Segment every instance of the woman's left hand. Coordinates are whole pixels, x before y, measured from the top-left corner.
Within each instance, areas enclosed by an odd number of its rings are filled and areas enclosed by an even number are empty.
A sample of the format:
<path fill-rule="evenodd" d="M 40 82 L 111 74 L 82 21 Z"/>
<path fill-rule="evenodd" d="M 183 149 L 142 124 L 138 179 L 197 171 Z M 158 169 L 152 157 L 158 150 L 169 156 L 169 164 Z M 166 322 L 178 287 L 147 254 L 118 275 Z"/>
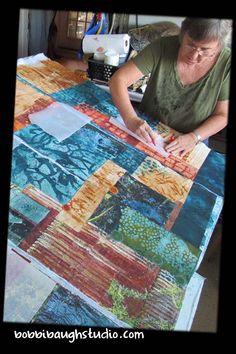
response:
<path fill-rule="evenodd" d="M 197 143 L 196 138 L 193 133 L 189 133 L 181 135 L 180 135 L 174 139 L 174 140 L 169 143 L 167 139 L 167 144 L 165 147 L 165 149 L 167 152 L 176 154 L 179 153 L 179 156 L 182 157 L 184 156 L 195 147 L 196 143 Z"/>

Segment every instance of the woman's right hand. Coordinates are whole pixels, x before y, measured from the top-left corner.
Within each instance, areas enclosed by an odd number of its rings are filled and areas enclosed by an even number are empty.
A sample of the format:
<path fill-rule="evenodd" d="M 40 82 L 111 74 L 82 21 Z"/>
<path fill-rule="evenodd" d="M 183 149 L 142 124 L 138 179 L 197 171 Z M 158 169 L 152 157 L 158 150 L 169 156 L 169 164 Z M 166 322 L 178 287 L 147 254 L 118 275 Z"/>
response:
<path fill-rule="evenodd" d="M 157 133 L 153 132 L 153 131 L 146 121 L 136 116 L 128 119 L 125 122 L 127 128 L 142 138 L 145 142 L 154 144 L 155 146 L 157 135 Z"/>

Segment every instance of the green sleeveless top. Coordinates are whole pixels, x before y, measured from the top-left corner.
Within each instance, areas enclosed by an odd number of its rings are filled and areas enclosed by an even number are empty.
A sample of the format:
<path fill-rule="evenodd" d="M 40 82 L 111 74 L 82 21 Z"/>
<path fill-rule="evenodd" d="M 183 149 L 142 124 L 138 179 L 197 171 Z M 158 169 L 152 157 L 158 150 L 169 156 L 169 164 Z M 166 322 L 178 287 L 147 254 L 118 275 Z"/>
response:
<path fill-rule="evenodd" d="M 224 48 L 220 54 L 215 64 L 207 74 L 195 83 L 189 85 L 183 86 L 180 80 L 177 70 L 177 57 L 180 44 L 177 36 L 171 37 L 163 37 L 153 42 L 143 49 L 136 57 L 132 59 L 140 71 L 145 75 L 151 74 L 140 108 L 146 115 L 153 117 L 180 132 L 185 133 L 189 132 L 195 129 L 211 115 L 215 108 L 217 101 L 228 100 L 229 96 L 230 77 L 231 51 L 229 48 Z"/>

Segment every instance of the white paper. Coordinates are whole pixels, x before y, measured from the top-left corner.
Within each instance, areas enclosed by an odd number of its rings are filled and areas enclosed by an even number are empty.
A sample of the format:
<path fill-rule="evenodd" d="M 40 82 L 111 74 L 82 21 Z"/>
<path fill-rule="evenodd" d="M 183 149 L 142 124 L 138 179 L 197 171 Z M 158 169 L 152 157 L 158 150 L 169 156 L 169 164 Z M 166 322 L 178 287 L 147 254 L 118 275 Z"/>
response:
<path fill-rule="evenodd" d="M 22 58 L 19 58 L 17 61 L 17 66 L 20 65 L 36 65 L 40 63 L 41 61 L 49 59 L 42 53 L 32 56 L 30 56 Z"/>
<path fill-rule="evenodd" d="M 159 135 L 157 135 L 156 144 L 156 145 L 149 143 L 145 142 L 142 138 L 130 130 L 126 127 L 124 122 L 121 116 L 120 115 L 115 118 L 111 117 L 109 121 L 121 129 L 126 132 L 130 135 L 134 137 L 149 147 L 150 147 L 155 150 L 163 156 L 168 158 L 169 154 L 164 148 L 164 142 L 163 138 Z"/>
<path fill-rule="evenodd" d="M 53 136 L 60 142 L 67 138 L 77 131 L 91 120 L 88 116 L 79 112 L 70 106 L 63 103 L 55 102 L 41 111 L 29 115 L 30 123 L 36 124 L 47 133 Z"/>
<path fill-rule="evenodd" d="M 14 134 L 13 138 L 12 149 L 13 150 L 22 143 L 21 139 L 20 139 L 16 136 Z"/>
<path fill-rule="evenodd" d="M 182 331 L 190 331 L 194 317 L 196 312 L 200 297 L 203 285 L 204 285 L 205 278 L 198 274 L 199 273 L 194 273 L 190 280 L 190 282 L 188 283 L 183 302 L 175 327 L 175 330 Z"/>
<path fill-rule="evenodd" d="M 105 52 L 109 50 L 113 50 L 119 53 L 120 54 L 124 54 L 129 52 L 130 44 L 130 36 L 127 34 L 101 34 L 97 35 L 85 35 L 85 36 L 82 42 L 82 48 L 84 53 L 94 53 L 98 51 L 102 52 L 106 53 Z"/>
<path fill-rule="evenodd" d="M 7 251 L 6 276 L 5 288 L 4 311 L 4 321 L 9 322 L 14 322 L 29 323 L 52 291 L 55 286 L 56 282 L 48 277 L 38 270 L 29 262 L 16 253 L 8 246 Z M 11 269 L 22 269 L 12 277 Z M 32 288 L 38 294 L 37 297 L 32 299 Z"/>

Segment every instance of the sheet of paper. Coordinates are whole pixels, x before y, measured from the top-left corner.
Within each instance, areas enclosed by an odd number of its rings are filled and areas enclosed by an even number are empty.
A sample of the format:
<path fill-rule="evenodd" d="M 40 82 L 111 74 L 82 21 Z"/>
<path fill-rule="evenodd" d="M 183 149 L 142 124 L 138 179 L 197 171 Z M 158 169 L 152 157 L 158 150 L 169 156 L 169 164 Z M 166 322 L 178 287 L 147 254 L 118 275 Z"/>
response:
<path fill-rule="evenodd" d="M 37 269 L 28 261 L 23 258 L 8 245 L 7 252 L 6 277 L 5 288 L 4 311 L 4 321 L 11 322 L 29 323 L 47 298 L 57 283 Z"/>
<path fill-rule="evenodd" d="M 21 139 L 20 139 L 16 136 L 14 134 L 13 138 L 12 149 L 13 150 L 19 145 L 22 143 Z"/>
<path fill-rule="evenodd" d="M 49 59 L 43 53 L 39 53 L 39 54 L 22 58 L 19 58 L 17 61 L 17 66 L 22 65 L 36 65 L 40 63 L 41 61 Z"/>
<path fill-rule="evenodd" d="M 29 115 L 30 123 L 36 124 L 42 129 L 49 134 L 53 136 L 60 142 L 67 138 L 77 131 L 86 124 L 91 121 L 91 118 L 79 112 L 73 108 L 66 104 L 55 102 L 43 110 Z"/>
<path fill-rule="evenodd" d="M 121 116 L 119 116 L 115 118 L 111 117 L 109 121 L 121 129 L 126 132 L 130 135 L 134 137 L 149 147 L 150 147 L 155 150 L 159 153 L 165 157 L 169 157 L 169 153 L 164 149 L 164 142 L 163 138 L 159 135 L 157 137 L 155 146 L 154 144 L 145 142 L 143 139 L 136 134 L 134 133 L 126 127 L 124 122 Z"/>

